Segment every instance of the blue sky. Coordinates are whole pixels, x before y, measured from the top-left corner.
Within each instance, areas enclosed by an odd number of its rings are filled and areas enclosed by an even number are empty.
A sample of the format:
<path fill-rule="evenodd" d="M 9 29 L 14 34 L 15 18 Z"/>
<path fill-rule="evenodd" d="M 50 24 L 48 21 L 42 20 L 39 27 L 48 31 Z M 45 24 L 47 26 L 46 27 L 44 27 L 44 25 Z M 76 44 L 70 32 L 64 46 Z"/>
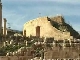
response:
<path fill-rule="evenodd" d="M 51 16 L 49 17 L 53 16 L 51 17 L 58 15 L 56 14 L 60 14 L 63 15 L 67 23 L 68 23 L 73 26 L 74 29 L 78 31 L 80 31 L 80 23 L 79 25 L 80 21 L 80 0 L 2 0 L 3 9 L 2 13 L 3 11 L 3 18 L 6 18 L 7 20 L 7 24 L 10 23 L 8 26 L 9 26 L 13 29 L 20 30 L 22 30 L 23 26 L 24 23 L 32 19 L 34 19 L 38 17 L 45 16 Z M 42 14 L 39 14 L 40 13 Z"/>

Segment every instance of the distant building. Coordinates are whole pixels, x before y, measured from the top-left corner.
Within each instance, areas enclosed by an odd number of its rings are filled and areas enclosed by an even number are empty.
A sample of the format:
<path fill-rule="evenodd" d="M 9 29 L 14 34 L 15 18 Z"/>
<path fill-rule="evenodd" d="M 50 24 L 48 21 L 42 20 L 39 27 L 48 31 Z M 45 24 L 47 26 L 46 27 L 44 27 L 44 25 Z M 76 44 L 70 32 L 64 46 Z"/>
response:
<path fill-rule="evenodd" d="M 42 17 L 31 20 L 30 21 L 25 23 L 23 29 L 23 35 L 26 36 L 32 36 L 45 37 L 54 37 L 55 40 L 70 39 L 74 38 L 71 36 L 70 37 L 70 32 L 66 31 L 64 31 L 64 32 L 59 30 L 59 29 L 56 28 L 56 25 L 54 28 L 54 24 L 56 24 L 56 21 L 59 25 L 63 24 L 64 21 L 62 16 L 57 16 L 53 18 L 53 22 L 50 18 L 46 17 Z"/>

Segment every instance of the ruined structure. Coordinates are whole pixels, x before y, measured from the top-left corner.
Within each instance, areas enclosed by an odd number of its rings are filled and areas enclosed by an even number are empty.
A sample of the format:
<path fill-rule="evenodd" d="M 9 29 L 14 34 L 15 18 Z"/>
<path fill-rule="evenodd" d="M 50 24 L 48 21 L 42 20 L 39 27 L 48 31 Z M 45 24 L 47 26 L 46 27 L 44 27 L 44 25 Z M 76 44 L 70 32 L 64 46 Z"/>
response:
<path fill-rule="evenodd" d="M 4 37 L 6 37 L 7 33 L 6 23 L 7 21 L 5 17 L 4 20 L 3 32 Z"/>
<path fill-rule="evenodd" d="M 54 17 L 50 17 L 52 18 L 46 17 L 41 17 L 31 20 L 30 21 L 25 23 L 23 29 L 23 35 L 28 36 L 32 36 L 45 37 L 54 37 L 55 40 L 70 39 L 73 39 L 73 37 L 76 37 L 78 34 L 69 24 L 65 23 L 64 18 L 61 16 L 56 16 Z M 76 33 L 76 36 L 75 35 Z"/>
<path fill-rule="evenodd" d="M 1 0 L 0 1 L 0 33 L 1 35 L 2 25 L 2 5 Z"/>

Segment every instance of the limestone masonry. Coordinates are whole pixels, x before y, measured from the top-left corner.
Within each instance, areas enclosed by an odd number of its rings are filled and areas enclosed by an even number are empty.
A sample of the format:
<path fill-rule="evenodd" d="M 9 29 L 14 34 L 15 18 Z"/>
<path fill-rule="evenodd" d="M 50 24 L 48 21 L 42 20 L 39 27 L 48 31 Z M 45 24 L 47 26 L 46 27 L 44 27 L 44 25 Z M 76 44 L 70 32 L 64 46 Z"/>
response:
<path fill-rule="evenodd" d="M 2 23 L 2 5 L 1 0 L 0 1 L 0 33 L 1 35 Z"/>
<path fill-rule="evenodd" d="M 31 20 L 30 21 L 25 23 L 23 27 L 23 35 L 28 36 L 32 36 L 45 37 L 54 37 L 55 40 L 70 39 L 73 39 L 73 36 L 70 35 L 70 32 L 66 31 L 67 30 L 61 31 L 61 30 L 56 28 L 56 24 L 54 28 L 54 24 L 58 23 L 59 25 L 63 25 L 61 24 L 65 23 L 63 17 L 61 16 L 57 16 L 53 18 L 43 17 L 41 17 Z"/>

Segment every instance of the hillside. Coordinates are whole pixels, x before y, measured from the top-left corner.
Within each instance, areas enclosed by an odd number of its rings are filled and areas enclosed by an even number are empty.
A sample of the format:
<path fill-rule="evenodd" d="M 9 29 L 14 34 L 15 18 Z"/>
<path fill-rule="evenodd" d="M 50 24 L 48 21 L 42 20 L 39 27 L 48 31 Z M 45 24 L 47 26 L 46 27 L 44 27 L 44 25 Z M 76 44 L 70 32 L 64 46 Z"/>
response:
<path fill-rule="evenodd" d="M 61 16 L 55 16 L 57 17 L 52 17 L 48 18 L 48 19 L 52 25 L 54 27 L 63 32 L 68 32 L 66 31 L 70 32 L 70 35 L 74 37 L 75 38 L 76 38 L 80 35 L 79 34 L 76 30 L 74 30 L 72 26 L 71 26 L 67 23 L 65 21 L 63 17 Z"/>

